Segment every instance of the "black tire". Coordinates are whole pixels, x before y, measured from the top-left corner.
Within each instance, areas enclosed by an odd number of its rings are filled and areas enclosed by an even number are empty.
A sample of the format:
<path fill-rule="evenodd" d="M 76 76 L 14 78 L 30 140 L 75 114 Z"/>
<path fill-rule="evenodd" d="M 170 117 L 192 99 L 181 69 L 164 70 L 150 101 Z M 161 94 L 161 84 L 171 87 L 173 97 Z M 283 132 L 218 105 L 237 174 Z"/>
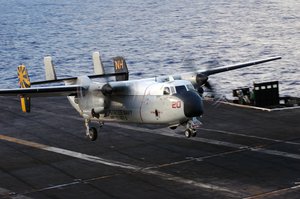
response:
<path fill-rule="evenodd" d="M 191 137 L 191 131 L 188 129 L 186 129 L 185 132 L 184 132 L 186 137 L 189 138 Z"/>
<path fill-rule="evenodd" d="M 97 131 L 95 127 L 91 127 L 89 130 L 89 134 L 87 136 L 89 140 L 90 138 L 90 141 L 95 141 L 97 138 Z"/>

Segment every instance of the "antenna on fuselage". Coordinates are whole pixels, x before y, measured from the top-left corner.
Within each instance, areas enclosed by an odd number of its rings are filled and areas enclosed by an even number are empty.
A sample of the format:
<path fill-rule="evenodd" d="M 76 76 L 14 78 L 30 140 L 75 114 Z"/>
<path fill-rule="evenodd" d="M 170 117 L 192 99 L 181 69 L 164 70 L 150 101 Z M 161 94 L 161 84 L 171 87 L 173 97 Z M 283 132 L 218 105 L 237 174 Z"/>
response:
<path fill-rule="evenodd" d="M 169 76 L 169 82 L 171 82 L 175 81 L 173 77 L 174 76 Z"/>

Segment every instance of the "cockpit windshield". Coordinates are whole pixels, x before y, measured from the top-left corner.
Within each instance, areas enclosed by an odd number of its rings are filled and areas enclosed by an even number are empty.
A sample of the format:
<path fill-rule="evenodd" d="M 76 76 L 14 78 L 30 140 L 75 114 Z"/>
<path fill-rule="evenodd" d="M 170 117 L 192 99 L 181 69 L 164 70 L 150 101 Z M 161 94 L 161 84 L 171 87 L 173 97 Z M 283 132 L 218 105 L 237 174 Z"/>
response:
<path fill-rule="evenodd" d="M 176 86 L 175 89 L 176 87 L 176 92 L 179 94 L 183 93 L 187 91 L 186 87 L 183 85 L 181 86 Z"/>
<path fill-rule="evenodd" d="M 193 91 L 195 90 L 192 84 L 181 84 L 183 85 L 172 86 L 174 85 L 169 85 L 164 87 L 163 90 L 163 95 L 172 95 L 176 93 L 180 94 L 188 91 Z"/>
<path fill-rule="evenodd" d="M 195 90 L 194 86 L 192 84 L 188 84 L 187 87 L 189 91 L 191 91 Z"/>
<path fill-rule="evenodd" d="M 164 87 L 163 91 L 163 95 L 171 95 L 175 93 L 175 89 L 174 86 L 169 86 L 171 87 L 167 86 L 165 87 Z"/>

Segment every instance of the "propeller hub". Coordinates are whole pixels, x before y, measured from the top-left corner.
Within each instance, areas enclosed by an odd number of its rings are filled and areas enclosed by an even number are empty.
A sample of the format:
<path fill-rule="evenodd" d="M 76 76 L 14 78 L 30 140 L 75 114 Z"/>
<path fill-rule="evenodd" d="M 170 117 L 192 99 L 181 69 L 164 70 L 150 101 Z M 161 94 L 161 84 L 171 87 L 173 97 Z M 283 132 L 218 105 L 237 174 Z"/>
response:
<path fill-rule="evenodd" d="M 112 87 L 108 84 L 107 84 L 103 85 L 103 87 L 101 89 L 102 92 L 104 96 L 111 95 L 113 91 Z"/>
<path fill-rule="evenodd" d="M 201 73 L 199 74 L 197 74 L 196 79 L 196 81 L 199 87 L 203 86 L 208 80 L 208 76 L 205 75 Z"/>
<path fill-rule="evenodd" d="M 208 76 L 204 74 L 200 73 L 198 75 L 197 73 L 196 80 L 197 85 L 196 87 L 198 91 L 198 92 L 202 97 L 202 95 L 204 92 L 203 86 L 204 87 L 212 92 L 214 92 L 214 90 L 212 86 L 208 80 Z"/>

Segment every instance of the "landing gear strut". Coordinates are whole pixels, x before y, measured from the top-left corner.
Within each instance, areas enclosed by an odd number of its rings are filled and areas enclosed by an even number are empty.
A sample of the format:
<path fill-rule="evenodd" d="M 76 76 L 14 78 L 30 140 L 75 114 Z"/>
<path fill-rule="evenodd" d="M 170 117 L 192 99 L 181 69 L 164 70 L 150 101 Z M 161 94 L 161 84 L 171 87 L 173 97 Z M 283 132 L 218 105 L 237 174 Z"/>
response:
<path fill-rule="evenodd" d="M 85 121 L 86 131 L 86 136 L 89 140 L 90 138 L 90 141 L 95 141 L 97 138 L 97 129 L 94 127 L 89 127 L 90 120 L 86 119 Z"/>

